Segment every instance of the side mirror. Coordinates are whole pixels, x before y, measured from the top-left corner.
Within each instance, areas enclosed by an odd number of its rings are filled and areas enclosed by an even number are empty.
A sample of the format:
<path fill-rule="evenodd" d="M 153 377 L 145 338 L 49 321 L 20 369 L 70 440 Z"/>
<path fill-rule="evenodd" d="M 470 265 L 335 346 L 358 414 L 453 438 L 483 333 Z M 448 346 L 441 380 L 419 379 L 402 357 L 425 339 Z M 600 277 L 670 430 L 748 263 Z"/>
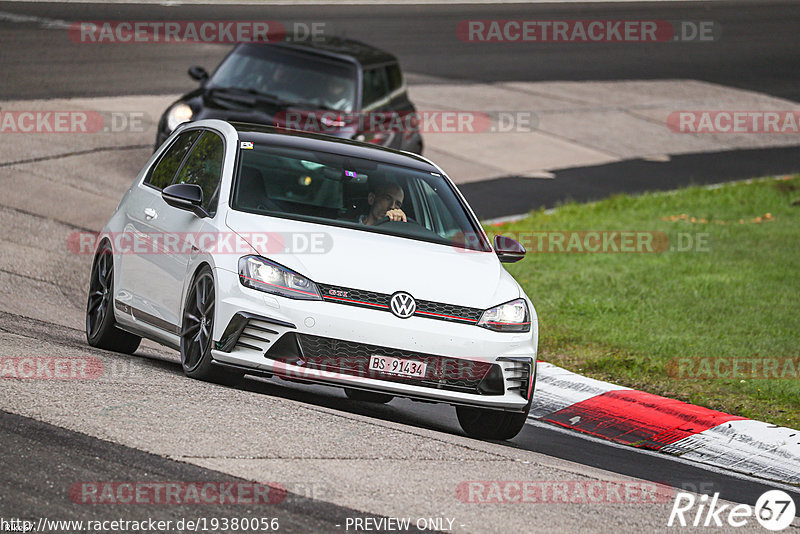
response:
<path fill-rule="evenodd" d="M 209 74 L 207 72 L 203 67 L 199 66 L 193 66 L 188 69 L 188 73 L 190 77 L 202 83 L 204 83 L 209 78 Z"/>
<path fill-rule="evenodd" d="M 514 263 L 524 258 L 526 253 L 525 248 L 520 243 L 513 239 L 502 235 L 496 235 L 494 238 L 494 249 L 499 258 L 502 263 Z"/>
<path fill-rule="evenodd" d="M 202 207 L 203 197 L 203 192 L 201 187 L 196 184 L 190 184 L 183 183 L 170 185 L 162 190 L 162 199 L 169 205 L 176 208 L 192 212 L 200 218 L 208 217 L 211 215 Z"/>

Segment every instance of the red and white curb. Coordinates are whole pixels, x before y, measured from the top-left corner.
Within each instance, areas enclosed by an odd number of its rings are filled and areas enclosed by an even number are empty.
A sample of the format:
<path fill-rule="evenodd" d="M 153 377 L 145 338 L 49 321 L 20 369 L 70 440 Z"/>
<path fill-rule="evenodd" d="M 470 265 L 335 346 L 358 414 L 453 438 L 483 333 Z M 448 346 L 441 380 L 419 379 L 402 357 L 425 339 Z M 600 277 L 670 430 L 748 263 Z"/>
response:
<path fill-rule="evenodd" d="M 537 366 L 537 382 L 530 417 L 536 419 L 621 444 L 653 450 L 748 475 L 790 484 L 800 484 L 800 431 L 740 417 L 585 377 L 540 360 Z"/>

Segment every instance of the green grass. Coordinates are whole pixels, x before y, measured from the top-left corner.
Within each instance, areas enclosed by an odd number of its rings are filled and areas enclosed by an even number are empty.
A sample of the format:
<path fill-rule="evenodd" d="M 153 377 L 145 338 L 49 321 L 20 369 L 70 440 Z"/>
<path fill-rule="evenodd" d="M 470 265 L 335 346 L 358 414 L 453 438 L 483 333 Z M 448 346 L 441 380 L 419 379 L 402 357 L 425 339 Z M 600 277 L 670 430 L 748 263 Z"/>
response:
<path fill-rule="evenodd" d="M 550 231 L 602 231 L 625 230 L 666 232 L 674 246 L 681 233 L 707 235 L 707 251 L 667 251 L 656 253 L 529 253 L 525 260 L 507 267 L 535 303 L 540 320 L 540 358 L 582 374 L 738 415 L 800 429 L 800 379 L 680 379 L 668 376 L 668 363 L 675 358 L 793 358 L 796 363 L 800 357 L 800 204 L 800 181 L 800 175 L 779 180 L 765 179 L 710 189 L 691 187 L 666 194 L 620 195 L 592 204 L 565 204 L 550 214 L 539 211 L 516 223 L 487 227 L 488 232 L 513 236 L 518 233 Z"/>

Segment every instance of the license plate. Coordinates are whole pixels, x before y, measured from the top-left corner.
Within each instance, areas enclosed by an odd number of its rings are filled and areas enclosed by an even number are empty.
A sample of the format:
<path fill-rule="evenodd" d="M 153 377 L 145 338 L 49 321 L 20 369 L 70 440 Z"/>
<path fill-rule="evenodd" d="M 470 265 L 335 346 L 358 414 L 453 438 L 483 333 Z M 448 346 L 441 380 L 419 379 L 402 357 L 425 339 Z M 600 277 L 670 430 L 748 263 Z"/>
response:
<path fill-rule="evenodd" d="M 427 365 L 424 363 L 412 360 L 378 355 L 372 354 L 370 360 L 370 370 L 385 373 L 404 376 L 419 377 L 424 377 Z"/>

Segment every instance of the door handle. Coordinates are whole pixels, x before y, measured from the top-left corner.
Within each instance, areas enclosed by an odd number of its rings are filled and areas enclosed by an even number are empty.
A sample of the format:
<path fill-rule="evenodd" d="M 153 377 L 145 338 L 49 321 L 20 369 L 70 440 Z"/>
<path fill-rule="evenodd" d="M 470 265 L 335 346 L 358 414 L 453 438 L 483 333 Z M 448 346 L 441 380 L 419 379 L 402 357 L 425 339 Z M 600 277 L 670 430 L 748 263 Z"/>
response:
<path fill-rule="evenodd" d="M 155 209 L 149 207 L 144 209 L 144 212 L 145 218 L 149 220 L 157 218 L 157 213 Z"/>

